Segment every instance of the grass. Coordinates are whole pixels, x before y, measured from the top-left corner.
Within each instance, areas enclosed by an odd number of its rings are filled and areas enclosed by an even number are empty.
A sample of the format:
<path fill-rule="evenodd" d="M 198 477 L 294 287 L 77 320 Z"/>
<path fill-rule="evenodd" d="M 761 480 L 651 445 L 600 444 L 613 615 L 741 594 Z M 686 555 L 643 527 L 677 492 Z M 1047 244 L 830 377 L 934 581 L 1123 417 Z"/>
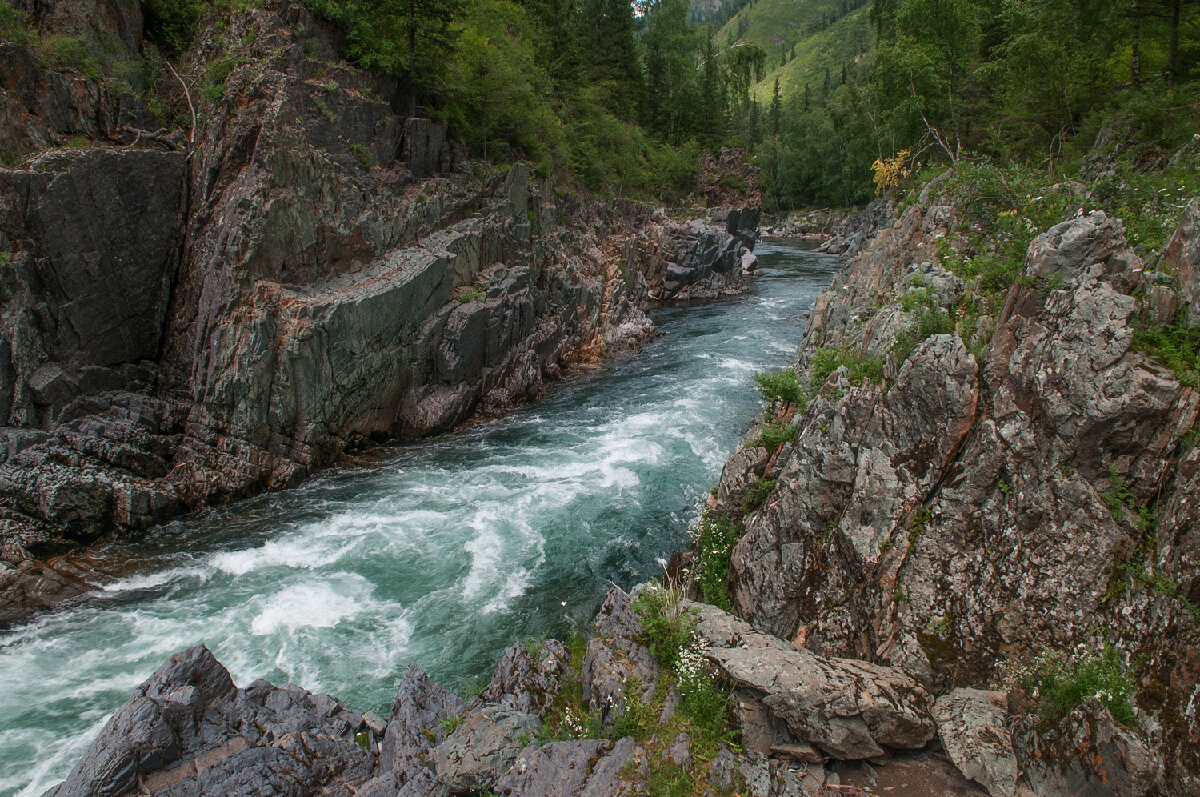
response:
<path fill-rule="evenodd" d="M 646 794 L 672 797 L 699 794 L 712 787 L 705 779 L 707 764 L 716 754 L 721 744 L 735 744 L 736 737 L 729 727 L 726 704 L 730 691 L 704 656 L 703 644 L 694 633 L 696 619 L 678 607 L 679 595 L 673 590 L 651 584 L 633 603 L 646 634 L 646 642 L 663 669 L 653 700 L 647 703 L 632 697 L 627 684 L 626 715 L 613 727 L 612 738 L 628 735 L 648 743 Z M 691 736 L 692 770 L 685 771 L 664 757 L 663 753 L 681 731 Z M 664 725 L 659 722 L 663 700 L 673 684 L 681 695 L 677 711 Z"/>
<path fill-rule="evenodd" d="M 867 381 L 877 383 L 882 382 L 883 360 L 877 357 L 869 357 L 860 352 L 844 348 L 825 347 L 818 350 L 812 360 L 810 367 L 810 388 L 817 393 L 828 379 L 830 375 L 843 366 L 848 369 L 850 382 L 854 384 L 860 384 Z"/>
<path fill-rule="evenodd" d="M 777 480 L 771 479 L 759 478 L 746 489 L 741 506 L 743 512 L 748 513 L 756 509 L 762 505 L 773 490 Z"/>
<path fill-rule="evenodd" d="M 211 102 L 215 103 L 221 101 L 225 95 L 227 81 L 233 70 L 245 63 L 245 58 L 237 55 L 227 55 L 212 60 L 207 65 L 201 84 L 201 93 Z"/>
<path fill-rule="evenodd" d="M 923 341 L 936 334 L 950 334 L 955 332 L 955 326 L 948 313 L 938 303 L 928 288 L 920 288 L 910 291 L 902 297 L 901 303 L 905 311 L 913 315 L 914 322 L 897 334 L 893 347 L 897 364 L 902 364 Z"/>
<path fill-rule="evenodd" d="M 1173 371 L 1180 384 L 1192 387 L 1200 386 L 1200 327 L 1188 324 L 1184 313 L 1180 312 L 1170 323 L 1141 329 L 1135 334 L 1133 344 L 1134 348 L 1160 361 Z"/>
<path fill-rule="evenodd" d="M 679 597 L 675 590 L 661 587 L 652 587 L 645 590 L 634 600 L 632 605 L 647 635 L 647 646 L 654 657 L 665 669 L 674 670 L 679 664 L 681 651 L 691 640 L 696 624 L 694 616 L 679 607 Z"/>
<path fill-rule="evenodd" d="M 1057 724 L 1085 701 L 1092 698 L 1096 699 L 1107 708 L 1117 722 L 1131 728 L 1136 717 L 1128 698 L 1134 693 L 1134 682 L 1118 651 L 1109 644 L 1096 651 L 1082 651 L 1069 656 L 1051 653 L 1042 655 L 1032 673 L 1025 676 L 1023 684 L 1038 702 L 1043 720 L 1050 725 Z"/>
<path fill-rule="evenodd" d="M 484 293 L 481 287 L 477 285 L 472 285 L 465 290 L 458 298 L 459 304 L 464 304 L 482 301 L 484 297 Z"/>
<path fill-rule="evenodd" d="M 731 611 L 731 602 L 728 594 L 727 581 L 733 548 L 742 530 L 724 513 L 705 512 L 700 521 L 696 542 L 699 558 L 695 575 L 697 585 L 706 602 L 726 611 Z"/>

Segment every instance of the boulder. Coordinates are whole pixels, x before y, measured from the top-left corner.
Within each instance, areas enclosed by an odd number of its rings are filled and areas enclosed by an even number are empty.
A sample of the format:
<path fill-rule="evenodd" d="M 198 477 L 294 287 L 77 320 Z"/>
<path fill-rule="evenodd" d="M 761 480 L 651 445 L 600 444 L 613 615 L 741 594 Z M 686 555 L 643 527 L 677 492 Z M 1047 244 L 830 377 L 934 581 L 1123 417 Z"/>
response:
<path fill-rule="evenodd" d="M 884 747 L 910 749 L 922 748 L 937 732 L 931 711 L 933 701 L 922 687 L 901 670 L 860 661 L 820 657 L 769 635 L 756 631 L 747 623 L 712 606 L 684 601 L 680 606 L 695 613 L 698 633 L 708 643 L 704 654 L 739 687 L 751 691 L 799 740 L 811 743 L 833 758 L 862 759 L 882 755 Z"/>
<path fill-rule="evenodd" d="M 522 749 L 530 745 L 541 730 L 541 724 L 537 717 L 498 704 L 482 707 L 467 715 L 458 727 L 442 742 L 434 748 L 431 757 L 439 781 L 456 794 L 470 793 L 492 787 L 502 775 L 510 769 Z"/>
<path fill-rule="evenodd" d="M 951 760 L 963 775 L 983 786 L 991 797 L 1012 797 L 1016 794 L 1019 769 L 1007 724 L 1007 696 L 1002 693 L 968 688 L 958 688 L 936 699 L 933 710 L 940 737 Z"/>
<path fill-rule="evenodd" d="M 56 797 L 88 797 L 139 793 L 143 789 L 157 795 L 184 796 L 198 794 L 249 795 L 261 794 L 317 795 L 333 785 L 353 788 L 368 781 L 375 763 L 374 756 L 356 743 L 355 736 L 362 726 L 362 718 L 327 695 L 314 695 L 293 685 L 278 687 L 259 680 L 244 688 L 236 688 L 229 674 L 203 645 L 178 653 L 156 671 L 114 715 L 64 782 L 47 793 Z"/>

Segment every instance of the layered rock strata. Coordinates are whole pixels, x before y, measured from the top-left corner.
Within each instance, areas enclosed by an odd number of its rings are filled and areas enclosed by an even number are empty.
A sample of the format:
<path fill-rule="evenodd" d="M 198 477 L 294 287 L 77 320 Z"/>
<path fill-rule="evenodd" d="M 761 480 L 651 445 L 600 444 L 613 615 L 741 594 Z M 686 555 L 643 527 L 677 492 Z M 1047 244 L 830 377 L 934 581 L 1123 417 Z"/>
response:
<path fill-rule="evenodd" d="M 398 116 L 399 87 L 339 62 L 334 35 L 297 5 L 280 3 L 234 15 L 225 29 L 203 31 L 179 69 L 206 75 L 215 63 L 231 65 L 220 89 L 188 95 L 197 115 L 175 139 L 141 138 L 134 123 L 92 125 L 114 81 L 55 72 L 80 90 L 67 97 L 41 72 L 24 74 L 18 89 L 5 94 L 0 130 L 25 152 L 68 141 L 83 147 L 27 156 L 14 168 L 0 169 L 0 532 L 0 622 L 11 622 L 87 587 L 70 565 L 44 563 L 48 558 L 108 535 L 137 533 L 198 506 L 295 484 L 345 451 L 370 441 L 430 435 L 536 397 L 569 367 L 638 346 L 652 331 L 643 308 L 649 300 L 716 296 L 745 289 L 740 275 L 751 265 L 756 211 L 726 210 L 697 221 L 675 222 L 639 203 L 621 202 L 611 211 L 589 198 L 563 194 L 519 164 L 505 173 L 467 162 L 432 121 Z M 137 2 L 118 0 L 74 9 L 87 31 L 122 31 L 120 57 L 136 60 L 142 32 Z M 32 20 L 48 30 L 67 23 L 39 6 Z"/>

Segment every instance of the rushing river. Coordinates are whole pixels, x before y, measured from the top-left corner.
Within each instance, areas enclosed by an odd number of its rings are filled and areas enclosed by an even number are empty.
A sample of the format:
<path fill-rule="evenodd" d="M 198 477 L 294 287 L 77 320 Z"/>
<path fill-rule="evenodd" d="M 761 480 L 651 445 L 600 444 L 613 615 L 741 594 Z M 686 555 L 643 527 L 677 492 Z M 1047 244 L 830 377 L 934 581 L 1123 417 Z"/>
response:
<path fill-rule="evenodd" d="M 758 406 L 752 373 L 787 363 L 802 331 L 802 316 L 839 265 L 835 258 L 807 253 L 787 242 L 763 241 L 757 248 L 762 272 L 745 298 L 656 312 L 654 319 L 665 335 L 639 353 L 558 385 L 546 399 L 504 418 L 409 448 L 390 450 L 372 467 L 332 471 L 297 489 L 276 493 L 167 525 L 144 541 L 108 552 L 128 574 L 80 604 L 0 635 L 0 795 L 38 795 L 66 774 L 116 707 L 170 654 L 200 641 L 208 646 L 242 685 L 260 677 L 333 694 L 354 709 L 387 712 L 398 674 L 414 660 L 451 687 L 487 676 L 502 650 L 517 639 L 562 634 L 591 617 L 610 582 L 626 587 L 660 573 L 665 559 L 685 544 L 687 525 Z"/>

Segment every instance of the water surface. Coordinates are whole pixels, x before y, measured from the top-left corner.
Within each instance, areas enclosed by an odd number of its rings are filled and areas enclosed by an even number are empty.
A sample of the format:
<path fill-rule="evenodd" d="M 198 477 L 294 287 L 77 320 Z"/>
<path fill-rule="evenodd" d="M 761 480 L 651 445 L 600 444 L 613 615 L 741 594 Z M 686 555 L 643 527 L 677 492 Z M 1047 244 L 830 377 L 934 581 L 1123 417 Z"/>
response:
<path fill-rule="evenodd" d="M 504 418 L 414 446 L 388 451 L 377 466 L 330 472 L 297 489 L 279 492 L 167 525 L 142 542 L 110 551 L 129 574 L 78 604 L 0 636 L 0 795 L 38 795 L 64 777 L 115 708 L 170 654 L 201 641 L 229 668 L 239 686 L 261 677 L 336 695 L 352 708 L 386 713 L 399 673 L 414 660 L 451 687 L 488 675 L 502 650 L 515 639 L 561 634 L 591 617 L 610 582 L 626 587 L 661 573 L 663 561 L 685 544 L 688 523 L 759 405 L 751 374 L 787 363 L 802 332 L 802 317 L 839 262 L 781 241 L 764 241 L 757 248 L 762 271 L 745 298 L 657 311 L 654 319 L 665 335 L 641 352 L 556 386 L 548 398 Z"/>

